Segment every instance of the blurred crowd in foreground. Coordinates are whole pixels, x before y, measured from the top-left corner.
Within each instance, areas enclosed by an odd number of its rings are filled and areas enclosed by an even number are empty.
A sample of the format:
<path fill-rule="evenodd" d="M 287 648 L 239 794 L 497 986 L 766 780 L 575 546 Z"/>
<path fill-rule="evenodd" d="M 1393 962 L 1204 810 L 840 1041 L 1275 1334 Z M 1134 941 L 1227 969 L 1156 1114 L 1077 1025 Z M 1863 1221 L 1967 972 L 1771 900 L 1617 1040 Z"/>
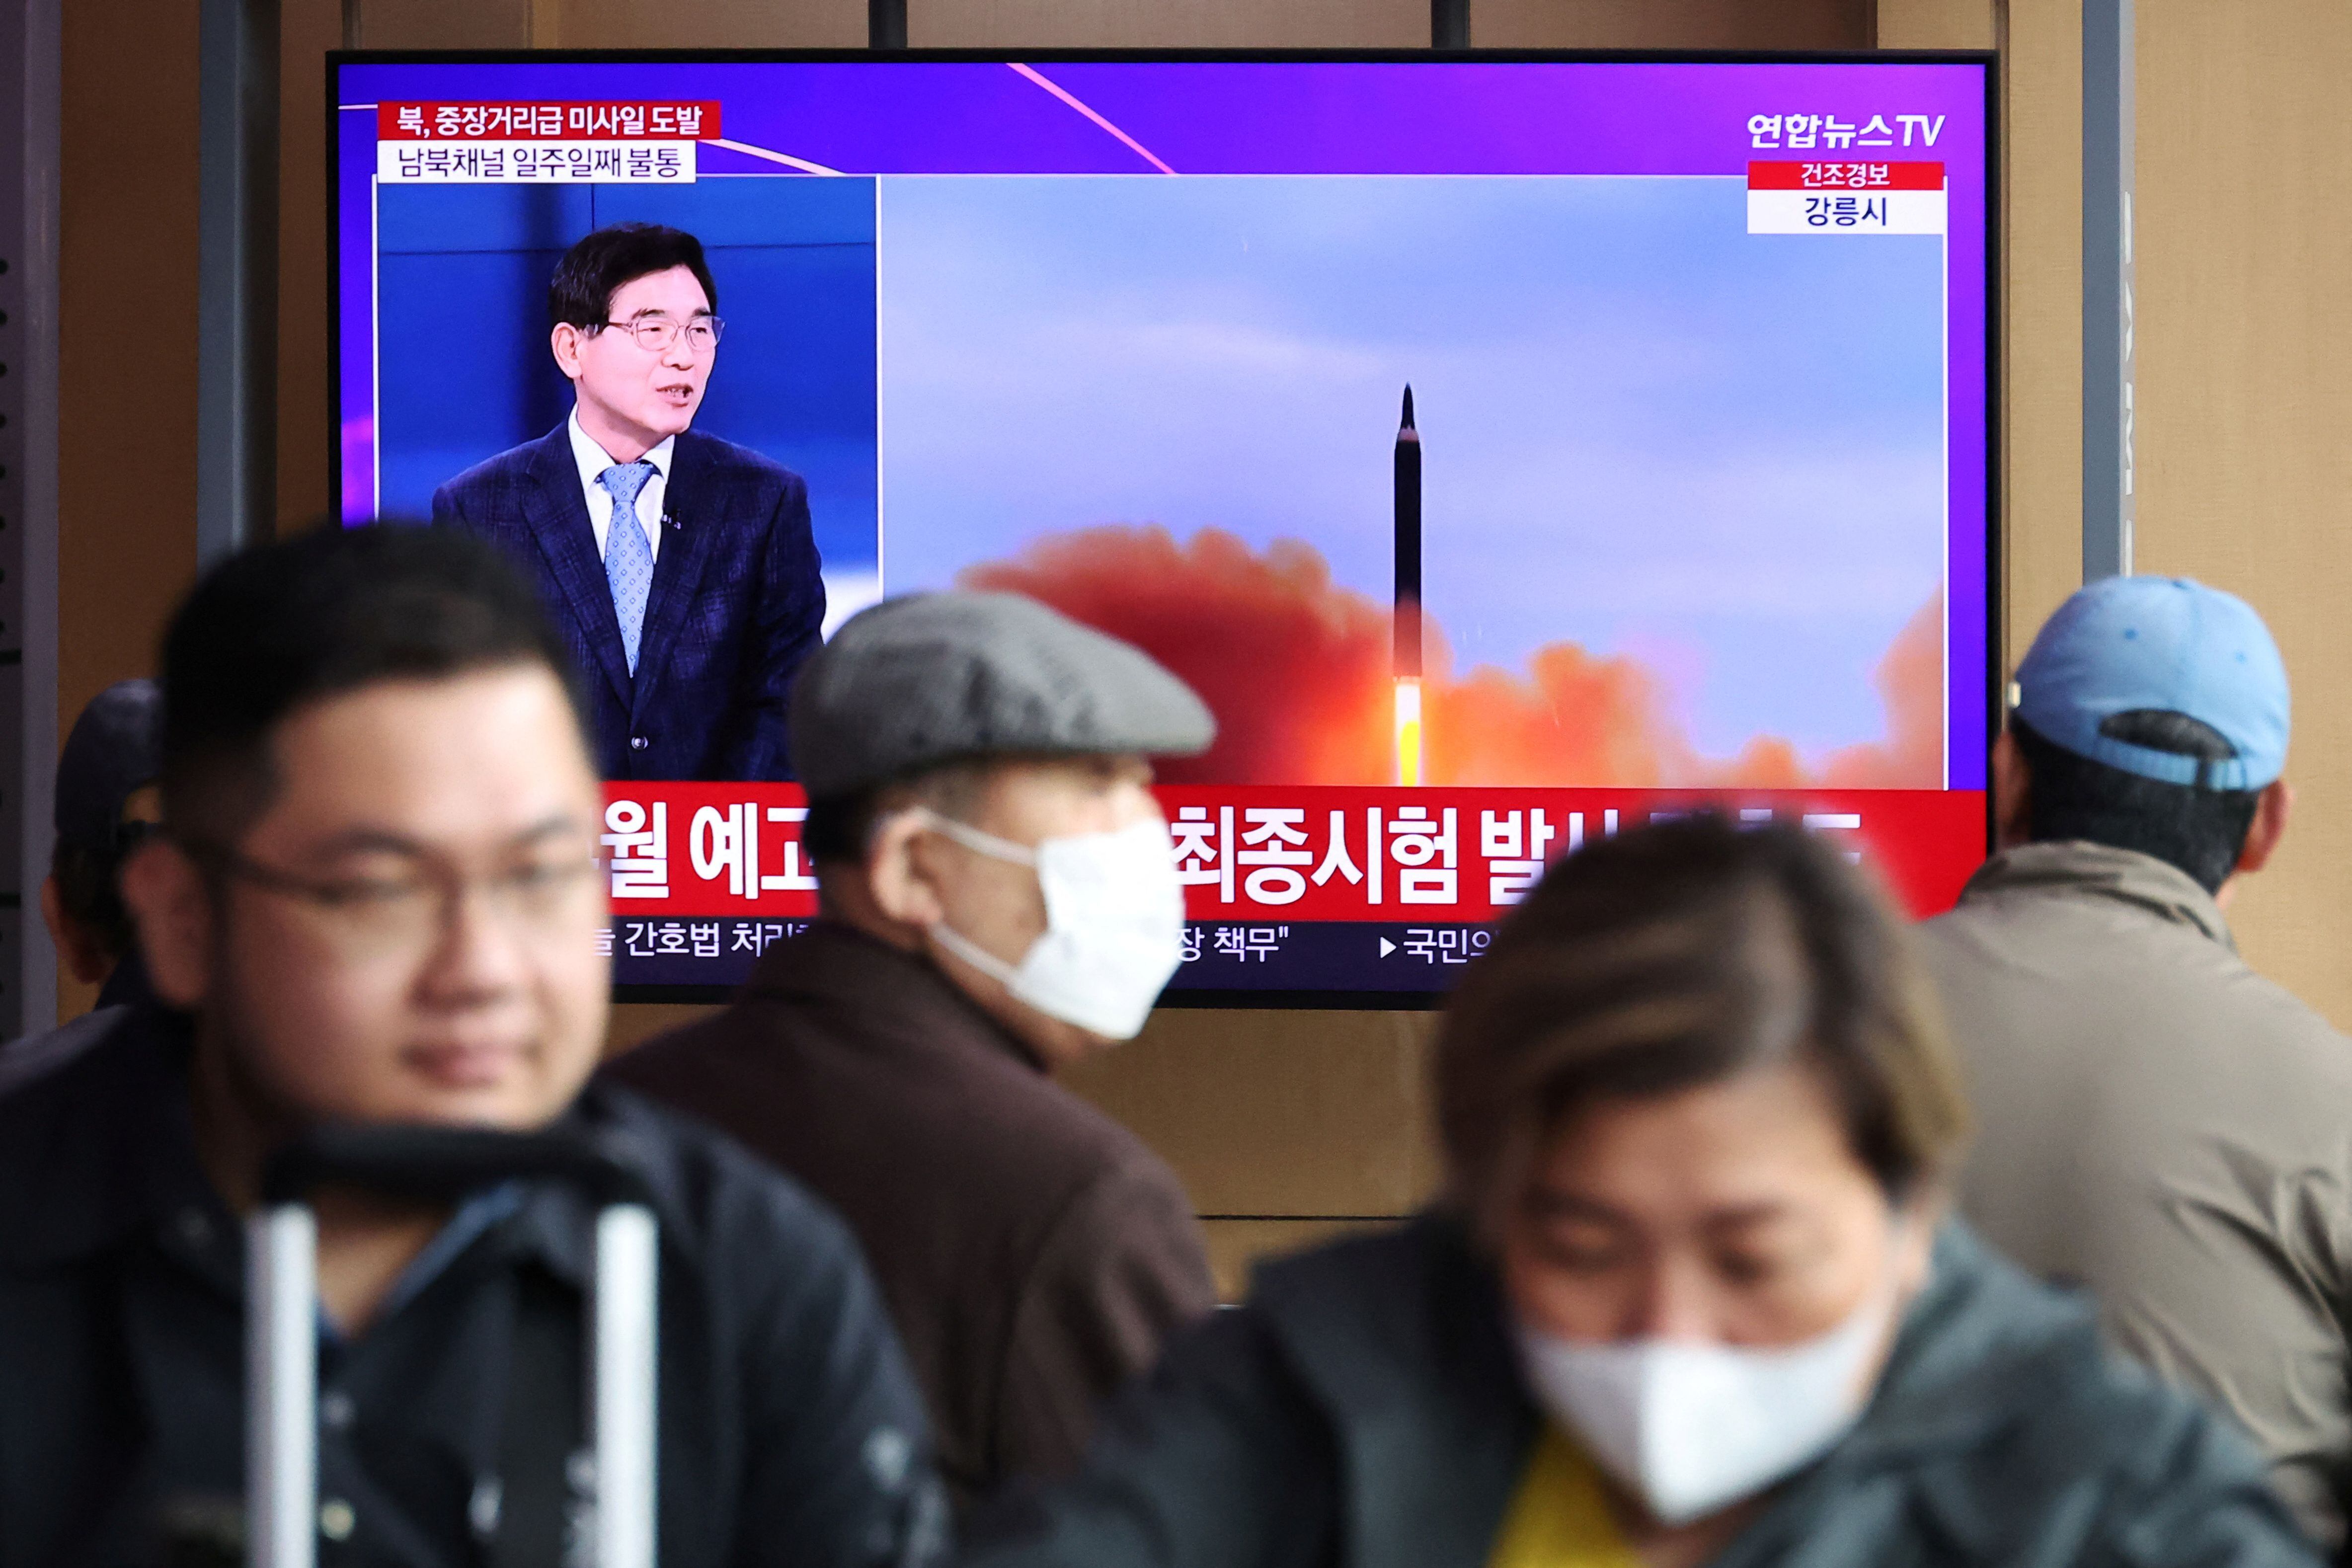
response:
<path fill-rule="evenodd" d="M 257 547 L 207 574 L 168 630 L 158 687 L 128 682 L 93 703 L 65 749 L 45 914 L 74 973 L 107 987 L 90 1015 L 0 1050 L 0 1568 L 236 1562 L 247 1551 L 246 1239 L 273 1149 L 319 1126 L 420 1123 L 577 1134 L 631 1172 L 659 1226 L 657 1532 L 662 1564 L 1390 1565 L 2301 1564 L 2340 1557 L 2352 1469 L 2352 1047 L 2236 955 L 2223 911 L 2286 832 L 2287 676 L 2252 610 L 2193 582 L 2115 578 L 2076 594 L 2032 645 L 1995 754 L 1996 853 L 1948 914 L 1908 929 L 1864 871 L 1801 831 L 1701 816 L 1604 838 L 1554 864 L 1450 999 L 1433 1060 L 1445 1186 L 1418 1219 L 1262 1266 L 1244 1302 L 1221 1311 L 1181 1186 L 1133 1136 L 1055 1084 L 1052 1071 L 1136 1034 L 1177 963 L 1184 915 L 1149 759 L 1204 749 L 1214 725 L 1192 691 L 1138 651 L 1014 596 L 961 593 L 891 599 L 849 621 L 804 668 L 790 712 L 823 913 L 809 935 L 772 949 L 732 1006 L 599 1068 L 608 1019 L 598 791 L 574 670 L 533 591 L 487 545 L 452 530 L 372 528 Z M 436 1201 L 347 1184 L 316 1194 L 318 1561 L 358 1565 L 588 1563 L 598 1533 L 584 1340 L 595 1212 L 561 1183 L 520 1179 Z"/>

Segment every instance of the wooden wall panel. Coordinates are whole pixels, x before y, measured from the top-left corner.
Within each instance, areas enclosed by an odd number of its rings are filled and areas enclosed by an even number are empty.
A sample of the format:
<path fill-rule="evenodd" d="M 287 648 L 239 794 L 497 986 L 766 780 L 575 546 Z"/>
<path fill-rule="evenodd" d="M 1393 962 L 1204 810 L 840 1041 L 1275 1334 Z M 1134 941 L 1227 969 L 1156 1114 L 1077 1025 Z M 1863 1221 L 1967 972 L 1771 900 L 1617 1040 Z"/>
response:
<path fill-rule="evenodd" d="M 1137 1131 L 1176 1168 L 1202 1215 L 1236 1217 L 1360 1218 L 1410 1213 L 1437 1184 L 1437 1165 L 1427 1136 L 1426 1051 L 1433 1014 L 1338 1012 L 1223 1013 L 1172 1009 L 1159 1012 L 1140 1037 L 1064 1075 L 1062 1081 Z"/>
<path fill-rule="evenodd" d="M 1415 47 L 1430 43 L 1430 11 L 1425 0 L 908 0 L 908 43 L 915 47 Z"/>
<path fill-rule="evenodd" d="M 2003 518 L 2007 542 L 2006 648 L 2011 669 L 2051 611 L 2081 584 L 2081 13 L 2079 0 L 2024 0 L 2003 5 L 2004 188 L 2005 379 Z"/>
<path fill-rule="evenodd" d="M 531 45 L 531 0 L 362 0 L 353 9 L 353 47 L 380 49 L 415 48 L 520 48 Z"/>
<path fill-rule="evenodd" d="M 151 673 L 162 623 L 194 572 L 196 448 L 197 6 L 184 0 L 76 0 L 62 7 L 58 618 L 58 710 L 61 739 L 86 701 L 113 680 Z M 86 1011 L 94 992 L 60 973 L 59 1017 Z"/>
<path fill-rule="evenodd" d="M 280 532 L 306 526 L 333 514 L 332 458 L 335 436 L 329 374 L 331 261 L 327 232 L 324 55 L 342 46 L 341 0 L 281 0 L 277 454 L 277 521 Z"/>
<path fill-rule="evenodd" d="M 1427 1131 L 1427 1051 L 1436 1016 L 1419 1013 L 1165 1010 L 1156 1013 L 1140 1037 L 1061 1075 L 1063 1084 L 1132 1128 L 1173 1166 L 1201 1214 L 1237 1220 L 1347 1221 L 1409 1214 L 1436 1190 L 1440 1170 Z M 615 1007 L 607 1052 L 616 1054 L 709 1012 L 693 1005 L 631 1004 Z"/>
<path fill-rule="evenodd" d="M 606 1058 L 618 1055 L 659 1034 L 713 1014 L 719 1009 L 702 1005 L 664 1004 L 626 1004 L 614 1007 L 608 1030 L 605 1051 Z"/>
<path fill-rule="evenodd" d="M 1471 43 L 1479 47 L 1577 47 L 1863 49 L 1872 46 L 1871 0 L 1471 0 Z"/>
<path fill-rule="evenodd" d="M 2273 868 L 2250 879 L 2231 917 L 2248 960 L 2328 1015 L 2339 1027 L 2352 1027 L 2352 384 L 2343 367 L 2352 361 L 2352 141 L 2345 129 L 2344 84 L 2352 78 L 2352 13 L 2337 0 L 2138 0 L 2137 565 L 2144 572 L 2189 574 L 2246 596 L 2267 618 L 2284 649 L 2297 699 L 2288 776 L 2298 791 L 2297 811 Z"/>
<path fill-rule="evenodd" d="M 1345 1222 L 1302 1220 L 1223 1220 L 1212 1218 L 1202 1222 L 1205 1247 L 1221 1301 L 1238 1302 L 1246 1298 L 1252 1268 L 1261 1260 L 1318 1246 L 1343 1236 L 1374 1230 L 1392 1222 Z"/>
<path fill-rule="evenodd" d="M 865 0 L 667 0 L 656 5 L 639 0 L 534 0 L 533 46 L 541 47 L 860 47 L 868 38 Z"/>
<path fill-rule="evenodd" d="M 150 671 L 161 617 L 193 570 L 195 468 L 197 119 L 195 9 L 166 0 L 108 0 L 65 7 L 61 269 L 60 718 L 67 727 L 89 698 L 110 681 Z"/>
<path fill-rule="evenodd" d="M 1998 46 L 1997 0 L 1876 0 L 1874 22 L 1876 47 L 1886 48 L 1992 49 Z"/>

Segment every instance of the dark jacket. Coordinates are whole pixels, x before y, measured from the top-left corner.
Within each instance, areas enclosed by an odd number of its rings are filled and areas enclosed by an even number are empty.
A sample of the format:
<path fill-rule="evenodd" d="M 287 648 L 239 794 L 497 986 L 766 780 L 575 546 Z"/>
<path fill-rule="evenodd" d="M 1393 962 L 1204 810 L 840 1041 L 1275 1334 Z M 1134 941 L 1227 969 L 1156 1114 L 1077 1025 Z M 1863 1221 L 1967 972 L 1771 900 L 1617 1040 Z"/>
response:
<path fill-rule="evenodd" d="M 933 1414 L 943 1474 L 966 1499 L 1010 1477 L 1062 1473 L 1076 1464 L 1101 1401 L 1155 1360 L 1169 1331 L 1213 1305 L 1213 1289 L 1191 1208 L 1173 1173 L 1118 1124 L 1051 1082 L 1030 1055 L 925 961 L 823 921 L 807 933 L 769 950 L 740 1000 L 724 1014 L 639 1047 L 607 1068 L 609 1076 L 714 1122 L 806 1184 L 848 1219 L 878 1278 Z"/>
<path fill-rule="evenodd" d="M 435 524 L 469 528 L 500 544 L 535 581 L 585 680 L 599 770 L 607 779 L 790 779 L 786 702 L 798 667 L 818 645 L 825 602 L 803 479 L 756 452 L 693 430 L 677 435 L 635 677 L 629 672 L 611 593 L 564 424 L 551 435 L 490 458 L 438 488 L 432 501 Z"/>
<path fill-rule="evenodd" d="M 0 1097 L 0 1568 L 150 1568 L 170 1540 L 232 1552 L 242 1525 L 244 1343 L 241 1230 L 200 1173 L 189 1128 L 185 1027 L 156 1009 L 130 1009 L 82 1049 Z M 660 1224 L 659 1552 L 664 1568 L 901 1564 L 937 1551 L 946 1512 L 928 1468 L 920 1403 L 853 1243 L 838 1222 L 782 1178 L 713 1135 L 606 1087 L 585 1095 L 573 1115 L 645 1176 Z M 321 1540 L 321 1563 L 407 1568 L 558 1562 L 568 1456 L 581 1446 L 582 1297 L 593 1266 L 593 1211 L 571 1190 L 524 1184 L 467 1206 L 402 1279 L 361 1338 L 320 1335 L 320 1475 L 322 1519 L 339 1513 L 342 1538 Z"/>
<path fill-rule="evenodd" d="M 1175 1347 L 1150 1383 L 1120 1403 L 1076 1481 L 982 1524 L 971 1568 L 1483 1568 L 1540 1425 L 1517 1374 L 1493 1279 L 1449 1222 L 1426 1218 L 1391 1233 L 1346 1242 L 1262 1268 L 1249 1307 L 1220 1316 Z M 2315 1562 L 2243 1441 L 2182 1395 L 2103 1358 L 2088 1310 L 2022 1276 L 1955 1225 L 1938 1240 L 1933 1281 L 1909 1311 L 1874 1400 L 1858 1427 L 1823 1460 L 1791 1480 L 1712 1568 L 1940 1568 L 1944 1565 L 2180 1565 L 2283 1568 Z"/>

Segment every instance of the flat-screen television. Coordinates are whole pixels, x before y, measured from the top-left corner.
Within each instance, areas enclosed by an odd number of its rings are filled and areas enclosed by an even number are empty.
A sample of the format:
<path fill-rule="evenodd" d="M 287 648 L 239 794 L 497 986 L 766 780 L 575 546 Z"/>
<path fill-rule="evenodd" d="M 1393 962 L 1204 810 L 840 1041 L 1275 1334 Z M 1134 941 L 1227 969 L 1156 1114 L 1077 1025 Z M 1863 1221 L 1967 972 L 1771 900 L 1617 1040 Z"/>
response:
<path fill-rule="evenodd" d="M 346 524 L 435 520 L 490 531 L 534 574 L 583 660 L 606 775 L 612 954 L 624 995 L 719 995 L 816 910 L 782 714 L 793 668 L 845 618 L 884 595 L 960 585 L 1022 592 L 1146 648 L 1200 690 L 1221 724 L 1212 750 L 1158 769 L 1192 926 L 1171 1002 L 1410 1004 L 1441 994 L 1550 858 L 1601 835 L 1704 805 L 1835 834 L 1919 912 L 1945 907 L 1985 852 L 1993 681 L 1990 57 L 844 53 L 342 55 L 331 60 L 340 501 Z M 558 263 L 583 236 L 630 222 L 695 235 L 716 296 L 708 331 L 645 316 L 646 397 L 699 403 L 646 501 L 604 490 L 549 302 Z M 653 560 L 609 564 L 614 516 L 636 516 Z"/>

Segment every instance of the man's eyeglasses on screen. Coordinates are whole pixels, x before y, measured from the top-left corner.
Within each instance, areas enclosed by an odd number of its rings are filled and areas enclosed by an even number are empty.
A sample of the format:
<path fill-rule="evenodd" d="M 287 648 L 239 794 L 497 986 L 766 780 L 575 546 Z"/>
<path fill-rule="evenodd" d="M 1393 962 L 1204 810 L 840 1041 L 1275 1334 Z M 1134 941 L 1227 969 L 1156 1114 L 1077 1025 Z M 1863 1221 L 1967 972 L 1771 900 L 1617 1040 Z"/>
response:
<path fill-rule="evenodd" d="M 628 321 L 607 321 L 603 325 L 629 331 L 642 349 L 656 353 L 668 351 L 682 331 L 691 350 L 698 353 L 714 349 L 723 334 L 723 321 L 714 316 L 697 317 L 682 324 L 659 315 Z"/>

